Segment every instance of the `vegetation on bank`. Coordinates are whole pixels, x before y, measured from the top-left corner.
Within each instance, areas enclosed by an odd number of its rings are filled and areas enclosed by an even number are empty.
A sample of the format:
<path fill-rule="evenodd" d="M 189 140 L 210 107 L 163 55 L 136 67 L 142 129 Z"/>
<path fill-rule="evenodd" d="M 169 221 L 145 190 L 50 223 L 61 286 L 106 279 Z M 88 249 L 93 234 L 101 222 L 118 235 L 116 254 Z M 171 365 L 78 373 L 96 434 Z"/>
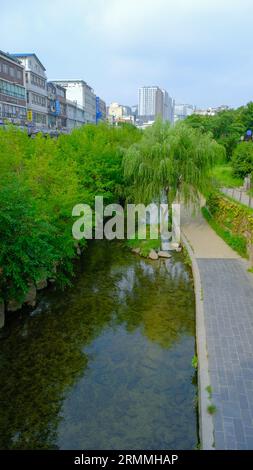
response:
<path fill-rule="evenodd" d="M 157 121 L 151 128 L 147 129 L 140 141 L 129 147 L 123 160 L 124 168 L 124 174 L 131 198 L 138 202 L 148 203 L 154 200 L 160 200 L 164 194 L 166 202 L 173 202 L 176 197 L 183 201 L 198 201 L 199 194 L 208 188 L 210 181 L 210 170 L 224 155 L 224 148 L 220 145 L 209 135 L 182 123 L 172 127 L 168 124 Z"/>
<path fill-rule="evenodd" d="M 224 147 L 226 152 L 226 160 L 230 162 L 233 152 L 240 141 L 241 137 L 245 135 L 246 131 L 249 129 L 253 130 L 253 102 L 248 103 L 248 104 L 237 109 L 231 109 L 220 112 L 214 116 L 205 116 L 194 114 L 188 117 L 185 122 L 193 128 L 194 128 L 205 134 L 210 132 L 214 139 Z"/>
<path fill-rule="evenodd" d="M 0 261 L 0 297 L 6 302 L 12 299 L 23 300 L 29 285 L 45 278 L 55 278 L 62 285 L 68 283 L 73 270 L 73 259 L 76 253 L 76 243 L 72 236 L 71 228 L 73 223 L 72 208 L 78 203 L 85 203 L 94 206 L 94 196 L 103 196 L 105 204 L 118 201 L 124 194 L 123 181 L 122 160 L 125 149 L 140 139 L 141 133 L 132 126 L 125 126 L 116 129 L 102 124 L 98 126 L 88 125 L 74 131 L 69 135 L 63 135 L 57 139 L 46 139 L 39 134 L 35 139 L 31 139 L 23 132 L 14 127 L 0 131 L 0 238 L 1 242 Z M 85 240 L 81 242 L 85 247 Z"/>
<path fill-rule="evenodd" d="M 246 207 L 222 195 L 216 191 L 210 193 L 206 202 L 206 207 L 201 210 L 206 219 L 219 236 L 233 249 L 239 253 L 243 257 L 247 258 L 251 252 L 253 241 L 253 212 Z"/>
<path fill-rule="evenodd" d="M 218 165 L 217 165 L 212 169 L 211 173 L 211 177 L 213 181 L 214 186 L 219 187 L 234 188 L 242 186 L 243 182 L 243 178 L 235 177 L 233 174 L 233 169 L 230 163 L 222 163 Z"/>

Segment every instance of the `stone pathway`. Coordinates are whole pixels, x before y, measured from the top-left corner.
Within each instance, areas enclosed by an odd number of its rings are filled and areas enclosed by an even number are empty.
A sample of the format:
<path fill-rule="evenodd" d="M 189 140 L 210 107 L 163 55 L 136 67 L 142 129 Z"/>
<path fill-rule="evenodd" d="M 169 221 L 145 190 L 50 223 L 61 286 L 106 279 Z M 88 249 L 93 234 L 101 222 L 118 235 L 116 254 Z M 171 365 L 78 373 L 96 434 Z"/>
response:
<path fill-rule="evenodd" d="M 247 263 L 243 260 L 218 237 L 200 214 L 193 219 L 186 211 L 182 216 L 182 230 L 193 250 L 200 275 L 202 289 L 207 350 L 209 369 L 210 384 L 212 388 L 212 402 L 218 410 L 213 414 L 214 432 L 214 443 L 216 449 L 253 449 L 253 274 L 247 272 Z"/>

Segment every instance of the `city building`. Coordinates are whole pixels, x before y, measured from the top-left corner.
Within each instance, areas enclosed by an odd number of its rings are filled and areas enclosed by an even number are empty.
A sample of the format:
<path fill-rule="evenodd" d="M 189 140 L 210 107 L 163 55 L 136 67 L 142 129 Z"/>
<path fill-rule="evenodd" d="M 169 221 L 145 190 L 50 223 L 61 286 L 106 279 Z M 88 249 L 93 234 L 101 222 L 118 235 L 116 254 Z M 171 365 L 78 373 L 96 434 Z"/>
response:
<path fill-rule="evenodd" d="M 93 90 L 85 81 L 81 80 L 76 80 L 53 80 L 53 83 L 57 84 L 61 86 L 66 89 L 66 97 L 68 101 L 76 102 L 77 105 L 85 110 L 85 121 L 89 123 L 96 123 L 96 96 Z"/>
<path fill-rule="evenodd" d="M 174 122 L 175 122 L 186 119 L 189 115 L 193 114 L 195 109 L 194 106 L 187 104 L 175 104 L 174 109 Z"/>
<path fill-rule="evenodd" d="M 68 130 L 71 130 L 75 128 L 80 127 L 86 123 L 87 122 L 86 120 L 85 111 L 83 107 L 78 105 L 77 103 L 69 100 L 66 100 L 66 126 Z"/>
<path fill-rule="evenodd" d="M 172 123 L 174 122 L 174 108 L 175 104 L 174 100 L 170 96 L 167 91 L 163 89 L 162 91 L 163 95 L 163 121 L 168 121 Z"/>
<path fill-rule="evenodd" d="M 47 82 L 47 92 L 48 114 L 48 127 L 51 129 L 57 129 L 59 130 L 67 127 L 66 104 L 66 92 L 65 88 L 51 82 Z"/>
<path fill-rule="evenodd" d="M 105 101 L 101 99 L 101 98 L 97 96 L 96 99 L 96 123 L 100 122 L 101 121 L 105 121 L 106 119 L 106 105 Z"/>
<path fill-rule="evenodd" d="M 163 120 L 164 107 L 163 103 L 164 99 L 164 94 L 162 90 L 157 86 L 146 86 L 139 88 L 138 93 L 139 104 L 138 105 L 139 114 L 139 119 L 144 122 L 155 120 L 159 115 Z"/>
<path fill-rule="evenodd" d="M 213 116 L 220 112 L 229 110 L 230 109 L 229 106 L 225 105 L 222 105 L 218 107 L 210 107 L 206 109 L 197 109 L 194 111 L 194 115 L 195 114 L 206 116 Z"/>
<path fill-rule="evenodd" d="M 24 72 L 24 68 L 19 60 L 11 56 L 10 54 L 0 51 L 0 123 L 4 123 L 6 120 L 17 124 L 24 125 L 27 117 L 25 80 Z"/>
<path fill-rule="evenodd" d="M 132 110 L 130 106 L 122 105 L 116 102 L 112 102 L 107 109 L 107 115 L 109 122 L 113 123 L 122 122 L 129 122 L 134 123 L 135 119 L 134 114 L 133 116 Z"/>
<path fill-rule="evenodd" d="M 47 87 L 46 83 L 47 79 L 46 74 L 46 69 L 40 61 L 35 53 L 26 53 L 24 54 L 12 54 L 12 57 L 20 60 L 25 69 L 25 81 L 27 93 L 27 120 L 37 128 L 47 127 Z"/>

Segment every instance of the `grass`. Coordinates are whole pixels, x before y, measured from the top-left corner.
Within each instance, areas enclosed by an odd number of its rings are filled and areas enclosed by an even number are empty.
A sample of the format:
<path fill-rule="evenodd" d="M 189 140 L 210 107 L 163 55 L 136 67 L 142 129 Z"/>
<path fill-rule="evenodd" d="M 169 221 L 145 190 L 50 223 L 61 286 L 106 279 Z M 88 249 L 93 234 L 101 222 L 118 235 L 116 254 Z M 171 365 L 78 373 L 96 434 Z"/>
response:
<path fill-rule="evenodd" d="M 217 410 L 216 406 L 212 404 L 210 404 L 207 408 L 208 413 L 211 415 L 215 414 Z"/>
<path fill-rule="evenodd" d="M 198 359 L 196 355 L 194 355 L 192 359 L 192 367 L 195 369 L 199 368 L 198 367 Z"/>
<path fill-rule="evenodd" d="M 236 177 L 233 176 L 233 170 L 231 165 L 229 164 L 221 164 L 223 165 L 218 165 L 213 168 L 212 171 L 211 176 L 214 180 L 215 186 L 222 187 L 226 187 L 231 188 L 238 187 L 242 186 L 243 182 L 244 181 L 240 178 Z"/>
<path fill-rule="evenodd" d="M 246 242 L 246 239 L 241 236 L 232 234 L 229 230 L 224 228 L 216 222 L 216 220 L 212 217 L 210 213 L 206 207 L 202 207 L 202 214 L 209 224 L 217 234 L 218 235 L 235 251 L 241 256 L 245 258 L 248 258 Z"/>

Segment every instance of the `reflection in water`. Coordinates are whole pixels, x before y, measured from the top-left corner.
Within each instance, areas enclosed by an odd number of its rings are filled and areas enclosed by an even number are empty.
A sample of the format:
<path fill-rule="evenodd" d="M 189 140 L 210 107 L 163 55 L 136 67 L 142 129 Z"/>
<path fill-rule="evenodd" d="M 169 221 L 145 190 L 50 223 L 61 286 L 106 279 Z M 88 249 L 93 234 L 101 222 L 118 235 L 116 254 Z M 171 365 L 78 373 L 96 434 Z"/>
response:
<path fill-rule="evenodd" d="M 93 243 L 85 257 L 73 287 L 65 292 L 47 292 L 42 294 L 41 304 L 32 315 L 14 319 L 6 328 L 8 334 L 0 343 L 0 394 L 1 406 L 0 429 L 1 433 L 0 448 L 32 449 L 37 448 L 88 449 L 144 449 L 193 448 L 196 443 L 196 420 L 194 406 L 195 387 L 192 383 L 193 374 L 191 359 L 194 353 L 194 298 L 192 280 L 182 261 L 181 254 L 174 254 L 172 259 L 155 261 L 145 260 L 131 254 L 118 243 L 98 241 Z"/>

